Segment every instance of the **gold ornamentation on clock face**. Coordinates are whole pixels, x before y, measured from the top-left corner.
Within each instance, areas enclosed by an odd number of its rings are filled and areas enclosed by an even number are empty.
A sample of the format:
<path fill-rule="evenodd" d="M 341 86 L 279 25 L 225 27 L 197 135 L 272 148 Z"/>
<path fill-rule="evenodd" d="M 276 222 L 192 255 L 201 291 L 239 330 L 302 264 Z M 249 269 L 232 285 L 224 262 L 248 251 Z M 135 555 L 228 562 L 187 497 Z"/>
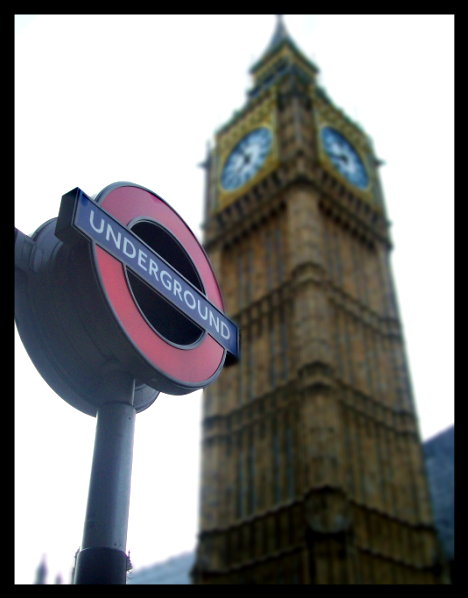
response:
<path fill-rule="evenodd" d="M 254 177 L 264 164 L 272 149 L 273 141 L 273 135 L 271 131 L 268 127 L 262 126 L 251 131 L 240 140 L 228 156 L 224 164 L 221 175 L 221 185 L 224 191 L 230 192 L 239 189 Z"/>

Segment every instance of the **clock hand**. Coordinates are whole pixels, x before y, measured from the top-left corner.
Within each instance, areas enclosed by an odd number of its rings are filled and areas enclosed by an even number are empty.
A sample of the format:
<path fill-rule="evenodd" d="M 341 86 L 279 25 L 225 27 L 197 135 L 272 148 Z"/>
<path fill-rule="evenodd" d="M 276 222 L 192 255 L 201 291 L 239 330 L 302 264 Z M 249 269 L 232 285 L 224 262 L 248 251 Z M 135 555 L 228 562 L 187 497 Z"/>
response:
<path fill-rule="evenodd" d="M 251 156 L 250 154 L 245 152 L 245 150 L 239 149 L 242 158 L 242 162 L 239 163 L 236 169 L 236 171 L 237 171 L 241 170 L 251 162 Z"/>
<path fill-rule="evenodd" d="M 244 162 L 247 163 L 250 161 L 251 157 L 251 155 L 244 149 L 240 148 L 241 153 L 243 158 L 244 158 Z"/>
<path fill-rule="evenodd" d="M 241 171 L 244 167 L 244 155 L 239 152 L 240 153 L 236 155 L 236 159 L 234 163 L 233 161 L 232 167 L 232 170 L 237 173 Z"/>
<path fill-rule="evenodd" d="M 349 162 L 349 159 L 347 155 L 345 154 L 340 153 L 336 152 L 332 152 L 330 155 L 341 161 L 343 161 L 347 163 Z"/>

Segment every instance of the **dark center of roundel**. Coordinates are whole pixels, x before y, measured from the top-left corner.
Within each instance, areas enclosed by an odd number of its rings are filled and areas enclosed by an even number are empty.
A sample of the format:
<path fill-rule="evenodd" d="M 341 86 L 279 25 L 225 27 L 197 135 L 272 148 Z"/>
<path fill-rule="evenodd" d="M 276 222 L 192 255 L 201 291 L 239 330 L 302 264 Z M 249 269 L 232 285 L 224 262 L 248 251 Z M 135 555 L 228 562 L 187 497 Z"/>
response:
<path fill-rule="evenodd" d="M 173 306 L 153 290 L 130 270 L 126 268 L 129 284 L 139 308 L 151 326 L 165 339 L 177 345 L 192 345 L 202 336 L 203 332 L 200 327 L 193 323 Z M 204 289 L 195 267 L 188 255 L 179 242 L 167 231 L 154 222 L 140 221 L 130 227 L 133 233 L 154 250 L 176 270 L 204 294 Z"/>

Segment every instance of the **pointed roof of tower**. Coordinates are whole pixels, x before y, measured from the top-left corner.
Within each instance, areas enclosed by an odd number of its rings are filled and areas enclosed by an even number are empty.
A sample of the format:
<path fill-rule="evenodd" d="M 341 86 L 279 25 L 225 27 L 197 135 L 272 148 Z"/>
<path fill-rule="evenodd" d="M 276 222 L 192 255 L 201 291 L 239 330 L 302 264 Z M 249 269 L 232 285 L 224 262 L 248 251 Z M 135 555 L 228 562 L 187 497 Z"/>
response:
<path fill-rule="evenodd" d="M 280 57 L 287 58 L 289 62 L 293 61 L 302 65 L 303 69 L 308 71 L 309 76 L 315 77 L 319 70 L 312 61 L 304 55 L 293 40 L 288 31 L 284 22 L 283 15 L 277 15 L 277 20 L 275 29 L 272 37 L 266 49 L 258 60 L 254 64 L 250 70 L 256 81 L 262 78 L 264 73 L 270 70 L 270 66 L 277 61 Z"/>
<path fill-rule="evenodd" d="M 284 41 L 291 39 L 284 23 L 283 15 L 277 15 L 277 21 L 276 28 L 273 35 L 271 40 L 264 54 L 266 54 L 272 51 L 280 44 Z"/>

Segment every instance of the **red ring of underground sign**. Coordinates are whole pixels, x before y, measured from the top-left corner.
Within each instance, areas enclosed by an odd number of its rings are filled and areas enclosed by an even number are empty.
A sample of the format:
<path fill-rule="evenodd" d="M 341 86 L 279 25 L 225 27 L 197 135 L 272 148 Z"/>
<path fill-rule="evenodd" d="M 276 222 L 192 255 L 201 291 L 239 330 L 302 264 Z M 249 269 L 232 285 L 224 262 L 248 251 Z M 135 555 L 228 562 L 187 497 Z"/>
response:
<path fill-rule="evenodd" d="M 154 368 L 176 382 L 195 390 L 206 385 L 223 364 L 226 352 L 209 334 L 204 334 L 200 342 L 194 347 L 184 348 L 177 347 L 160 337 L 142 315 L 128 286 L 124 264 L 93 242 L 95 260 L 102 287 L 113 310 L 124 331 L 133 344 Z M 148 189 L 127 183 L 123 183 L 110 186 L 102 191 L 96 199 L 97 203 L 117 220 L 126 227 L 137 218 L 149 219 L 162 226 L 173 235 L 185 250 L 195 266 L 209 301 L 224 312 L 224 308 L 220 290 L 206 254 L 191 230 L 175 211 L 162 199 Z"/>

